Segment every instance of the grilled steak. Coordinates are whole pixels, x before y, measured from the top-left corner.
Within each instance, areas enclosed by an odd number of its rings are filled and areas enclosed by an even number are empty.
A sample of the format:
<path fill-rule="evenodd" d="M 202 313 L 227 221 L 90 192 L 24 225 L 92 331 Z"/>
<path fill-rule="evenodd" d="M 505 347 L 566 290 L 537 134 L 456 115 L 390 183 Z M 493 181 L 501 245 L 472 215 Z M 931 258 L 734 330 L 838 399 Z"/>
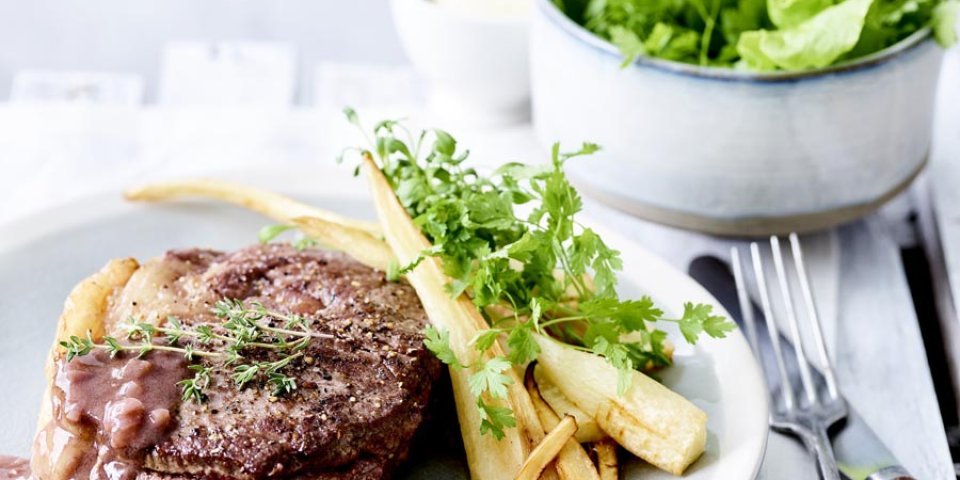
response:
<path fill-rule="evenodd" d="M 297 379 L 297 389 L 288 395 L 274 396 L 266 386 L 253 384 L 239 390 L 225 369 L 214 370 L 204 402 L 184 401 L 168 407 L 173 420 L 160 440 L 125 456 L 127 464 L 140 463 L 117 478 L 105 473 L 104 478 L 172 479 L 189 478 L 222 479 L 378 479 L 388 477 L 408 453 L 409 443 L 423 420 L 432 385 L 440 373 L 440 365 L 423 345 L 421 331 L 427 320 L 415 292 L 406 284 L 387 281 L 383 273 L 364 266 L 340 254 L 314 250 L 299 251 L 288 245 L 265 245 L 226 254 L 208 250 L 177 250 L 144 264 L 111 300 L 106 321 L 107 334 L 122 335 L 120 324 L 130 318 L 161 325 L 172 315 L 188 326 L 223 322 L 210 312 L 214 304 L 223 298 L 262 303 L 268 309 L 304 316 L 313 332 L 331 334 L 324 338 L 314 338 L 301 357 L 288 367 L 288 373 Z M 270 361 L 272 351 L 260 349 L 246 354 L 249 360 Z M 109 459 L 100 458 L 97 469 L 110 470 Z M 122 355 L 113 362 L 132 362 Z"/>

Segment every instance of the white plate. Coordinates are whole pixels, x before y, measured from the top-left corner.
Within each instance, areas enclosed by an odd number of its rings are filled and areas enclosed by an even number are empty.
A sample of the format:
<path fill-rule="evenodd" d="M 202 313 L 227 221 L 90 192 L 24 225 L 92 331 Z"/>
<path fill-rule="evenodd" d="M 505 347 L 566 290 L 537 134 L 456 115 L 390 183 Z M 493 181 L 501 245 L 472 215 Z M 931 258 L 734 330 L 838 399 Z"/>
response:
<path fill-rule="evenodd" d="M 0 376 L 7 386 L 0 391 L 0 453 L 27 456 L 44 383 L 42 367 L 51 342 L 55 323 L 67 294 L 76 282 L 100 268 L 110 258 L 131 256 L 144 259 L 162 254 L 167 249 L 193 246 L 232 250 L 255 242 L 258 228 L 268 222 L 264 218 L 235 208 L 208 203 L 133 205 L 123 202 L 118 192 L 71 203 L 0 227 Z M 674 330 L 670 335 L 678 346 L 676 365 L 663 373 L 663 381 L 709 413 L 707 452 L 683 478 L 699 480 L 745 480 L 754 478 L 761 462 L 767 436 L 767 394 L 757 366 L 743 337 L 737 332 L 722 340 L 705 339 L 695 348 L 689 348 Z M 622 293 L 628 297 L 647 293 L 670 314 L 688 301 L 712 303 L 722 313 L 722 307 L 694 281 L 628 239 L 595 224 L 611 245 L 621 250 L 625 266 L 621 281 Z M 259 175 L 256 182 L 264 186 L 281 185 L 288 192 L 324 191 L 324 195 L 300 195 L 315 204 L 344 214 L 372 218 L 372 208 L 352 182 L 330 182 L 331 177 L 287 179 L 279 184 Z M 464 478 L 455 459 L 448 458 L 416 465 L 402 476 L 410 478 Z M 660 479 L 673 477 L 634 461 L 626 470 L 626 478 Z"/>

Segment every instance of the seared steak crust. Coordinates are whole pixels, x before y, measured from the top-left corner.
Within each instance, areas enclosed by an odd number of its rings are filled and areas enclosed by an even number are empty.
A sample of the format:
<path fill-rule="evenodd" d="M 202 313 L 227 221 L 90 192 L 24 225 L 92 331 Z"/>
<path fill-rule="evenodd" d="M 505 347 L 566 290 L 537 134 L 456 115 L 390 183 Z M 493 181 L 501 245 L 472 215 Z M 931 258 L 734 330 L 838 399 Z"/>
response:
<path fill-rule="evenodd" d="M 182 402 L 177 413 L 177 425 L 167 439 L 149 452 L 141 479 L 173 479 L 184 478 L 231 479 L 284 478 L 298 479 L 385 478 L 406 455 L 409 443 L 423 419 L 433 383 L 440 371 L 440 365 L 423 345 L 421 332 L 427 318 L 411 286 L 386 280 L 384 275 L 340 254 L 316 250 L 299 251 L 288 245 L 274 245 L 250 247 L 233 253 L 198 250 L 171 251 L 163 258 L 146 263 L 111 304 L 110 325 L 130 317 L 158 323 L 172 314 L 185 324 L 219 323 L 210 311 L 215 301 L 225 298 L 261 303 L 270 310 L 303 315 L 313 331 L 332 334 L 334 339 L 315 338 L 302 358 L 287 368 L 297 381 L 297 390 L 288 396 L 272 397 L 268 387 L 255 384 L 238 391 L 227 372 L 214 373 L 205 403 Z M 271 360 L 270 352 L 251 350 L 247 360 Z"/>

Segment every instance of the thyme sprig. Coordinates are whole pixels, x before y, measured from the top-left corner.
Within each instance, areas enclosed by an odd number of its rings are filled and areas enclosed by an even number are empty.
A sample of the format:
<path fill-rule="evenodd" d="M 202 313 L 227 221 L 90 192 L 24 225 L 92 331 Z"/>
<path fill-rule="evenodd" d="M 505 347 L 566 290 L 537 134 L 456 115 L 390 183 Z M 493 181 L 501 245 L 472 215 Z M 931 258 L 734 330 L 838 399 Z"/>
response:
<path fill-rule="evenodd" d="M 223 299 L 214 305 L 212 313 L 224 322 L 220 324 L 208 324 L 186 325 L 171 315 L 163 326 L 135 320 L 132 316 L 123 326 L 126 343 L 107 335 L 99 342 L 94 340 L 90 331 L 84 336 L 73 336 L 59 344 L 65 349 L 67 362 L 97 350 L 104 350 L 112 357 L 124 352 L 132 352 L 142 357 L 153 351 L 179 352 L 192 365 L 188 367 L 194 375 L 179 382 L 183 400 L 203 401 L 214 371 L 229 369 L 231 378 L 236 387 L 241 389 L 259 379 L 271 390 L 271 395 L 276 396 L 292 393 L 297 387 L 296 379 L 283 372 L 291 363 L 304 357 L 306 349 L 314 338 L 330 339 L 335 336 L 311 331 L 305 318 L 296 314 L 287 314 L 266 308 L 260 302 L 251 302 L 248 306 L 239 300 Z M 272 361 L 248 361 L 251 352 L 256 350 L 273 352 L 280 357 Z M 196 362 L 201 358 L 211 359 L 207 364 Z"/>

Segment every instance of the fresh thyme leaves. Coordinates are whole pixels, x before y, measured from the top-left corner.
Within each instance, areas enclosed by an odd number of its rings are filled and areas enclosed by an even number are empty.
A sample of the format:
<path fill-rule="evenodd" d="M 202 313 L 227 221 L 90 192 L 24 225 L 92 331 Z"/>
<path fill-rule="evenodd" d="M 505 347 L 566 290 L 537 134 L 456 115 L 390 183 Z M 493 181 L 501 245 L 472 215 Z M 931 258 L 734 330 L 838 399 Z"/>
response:
<path fill-rule="evenodd" d="M 205 398 L 204 390 L 209 386 L 210 378 L 211 368 L 206 366 L 195 364 L 188 367 L 195 375 L 191 378 L 183 380 L 178 383 L 182 390 L 182 400 L 187 401 L 202 402 Z"/>
<path fill-rule="evenodd" d="M 455 355 L 446 332 L 427 327 L 424 344 L 447 366 L 471 369 L 469 384 L 484 424 L 481 430 L 499 437 L 515 423 L 510 410 L 488 404 L 485 399 L 504 397 L 511 378 L 502 373 L 513 365 L 524 365 L 538 357 L 540 349 L 534 335 L 547 334 L 573 348 L 601 355 L 621 372 L 621 393 L 627 389 L 631 370 L 666 366 L 672 363 L 664 332 L 656 328 L 657 322 L 677 322 L 687 342 L 695 343 L 701 333 L 722 338 L 734 325 L 711 313 L 711 306 L 687 304 L 681 319 L 667 319 L 648 296 L 637 300 L 621 300 L 616 292 L 617 272 L 623 267 L 619 252 L 609 247 L 596 232 L 575 220 L 583 205 L 580 196 L 567 179 L 563 167 L 568 160 L 596 152 L 600 147 L 587 142 L 574 152 L 564 152 L 554 144 L 549 165 L 507 164 L 486 176 L 464 165 L 469 153 L 459 150 L 455 138 L 441 130 L 424 131 L 415 136 L 397 121 L 378 122 L 369 138 L 372 152 L 356 148 L 349 151 L 372 155 L 403 206 L 432 245 L 415 262 L 390 269 L 393 279 L 411 270 L 426 256 L 438 257 L 451 281 L 448 288 L 451 295 L 467 294 L 489 323 L 489 329 L 480 332 L 471 342 L 479 352 L 488 352 L 498 340 L 505 341 L 508 353 L 465 366 Z M 346 118 L 359 127 L 358 115 L 348 108 Z"/>
<path fill-rule="evenodd" d="M 296 379 L 283 372 L 293 362 L 304 357 L 304 351 L 314 338 L 333 338 L 333 336 L 310 331 L 305 318 L 295 314 L 290 315 L 265 308 L 262 304 L 254 302 L 248 306 L 238 300 L 225 300 L 215 303 L 213 313 L 225 322 L 217 325 L 203 324 L 186 326 L 175 317 L 169 317 L 163 326 L 137 321 L 131 317 L 124 326 L 128 343 L 123 343 L 114 337 L 105 336 L 100 344 L 94 340 L 90 331 L 85 337 L 73 336 L 59 344 L 66 350 L 66 361 L 89 354 L 96 349 L 107 351 L 112 358 L 121 352 L 133 352 L 142 357 L 152 351 L 167 351 L 182 354 L 187 361 L 194 362 L 199 358 L 208 358 L 208 364 L 193 364 L 188 367 L 193 373 L 193 377 L 180 381 L 183 401 L 203 401 L 211 380 L 211 373 L 216 370 L 231 370 L 230 376 L 237 388 L 243 388 L 258 380 L 271 389 L 271 395 L 278 396 L 291 393 L 297 388 Z M 275 352 L 278 358 L 272 361 L 249 361 L 245 355 L 255 349 Z M 283 326 L 273 326 L 276 322 Z"/>
<path fill-rule="evenodd" d="M 95 343 L 92 339 L 91 333 L 89 331 L 86 337 L 71 336 L 68 341 L 63 341 L 59 342 L 62 347 L 66 349 L 67 355 L 67 362 L 72 361 L 75 357 L 82 356 L 89 354 L 94 348 Z M 110 348 L 116 348 L 111 344 L 114 342 L 111 342 Z"/>
<path fill-rule="evenodd" d="M 166 351 L 183 353 L 185 357 L 192 360 L 194 356 L 215 357 L 220 355 L 214 352 L 196 351 L 191 348 L 185 348 L 155 344 L 150 340 L 145 340 L 138 344 L 123 344 L 113 337 L 104 337 L 104 343 L 96 343 L 89 332 L 86 337 L 71 336 L 68 341 L 61 341 L 60 345 L 67 350 L 67 361 L 71 361 L 76 357 L 87 355 L 96 349 L 106 350 L 112 357 L 123 351 L 136 352 L 140 358 L 152 351 Z"/>

